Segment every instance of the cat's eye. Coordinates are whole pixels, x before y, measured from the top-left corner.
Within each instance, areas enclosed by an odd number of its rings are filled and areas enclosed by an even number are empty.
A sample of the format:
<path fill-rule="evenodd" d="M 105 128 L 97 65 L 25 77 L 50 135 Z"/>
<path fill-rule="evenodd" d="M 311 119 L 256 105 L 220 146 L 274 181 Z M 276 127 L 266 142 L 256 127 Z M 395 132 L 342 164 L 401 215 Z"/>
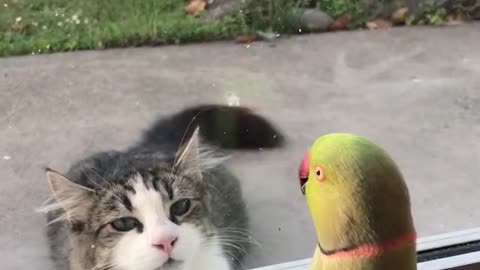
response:
<path fill-rule="evenodd" d="M 190 209 L 191 205 L 191 201 L 188 199 L 182 199 L 177 201 L 171 205 L 170 210 L 171 215 L 177 216 L 181 216 L 187 213 Z"/>
<path fill-rule="evenodd" d="M 130 217 L 124 217 L 117 219 L 112 222 L 111 225 L 115 230 L 119 231 L 124 232 L 132 230 L 140 225 L 140 223 L 136 218 Z"/>

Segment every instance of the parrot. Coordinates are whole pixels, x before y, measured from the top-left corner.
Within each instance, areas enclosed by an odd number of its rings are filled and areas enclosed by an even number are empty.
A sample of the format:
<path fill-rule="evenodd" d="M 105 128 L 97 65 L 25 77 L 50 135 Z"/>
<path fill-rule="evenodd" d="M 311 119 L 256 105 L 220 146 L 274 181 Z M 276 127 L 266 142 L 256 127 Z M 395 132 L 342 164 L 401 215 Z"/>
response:
<path fill-rule="evenodd" d="M 317 243 L 309 270 L 417 270 L 416 233 L 412 215 L 409 191 L 403 176 L 395 162 L 385 150 L 367 138 L 349 133 L 328 133 L 317 138 L 303 157 L 298 170 L 301 191 L 305 197 L 316 234 Z"/>

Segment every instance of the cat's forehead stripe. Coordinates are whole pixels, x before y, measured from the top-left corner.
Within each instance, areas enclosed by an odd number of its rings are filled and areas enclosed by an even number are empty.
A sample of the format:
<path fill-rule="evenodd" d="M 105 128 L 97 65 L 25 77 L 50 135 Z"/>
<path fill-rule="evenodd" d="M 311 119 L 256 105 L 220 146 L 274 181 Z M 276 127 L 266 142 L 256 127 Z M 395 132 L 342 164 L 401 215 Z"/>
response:
<path fill-rule="evenodd" d="M 173 190 L 171 184 L 172 186 L 173 181 L 175 178 L 169 176 L 165 181 L 160 180 L 156 181 L 161 183 L 164 190 L 170 200 L 174 199 L 173 198 Z"/>
<path fill-rule="evenodd" d="M 167 170 L 149 170 L 148 173 L 138 173 L 134 180 L 137 181 L 139 180 L 138 177 L 141 177 L 144 184 L 147 189 L 152 188 L 156 191 L 160 193 L 169 199 L 173 199 L 173 191 L 171 186 L 175 176 L 171 172 Z"/>
<path fill-rule="evenodd" d="M 168 219 L 164 208 L 164 204 L 162 198 L 164 195 L 160 192 L 154 190 L 153 185 L 148 184 L 148 182 L 144 182 L 143 178 L 139 173 L 131 179 L 133 188 L 136 190 L 136 194 L 130 194 L 129 198 L 133 209 L 147 228 L 153 228 L 158 221 L 164 219 Z"/>
<path fill-rule="evenodd" d="M 127 195 L 125 194 L 123 194 L 122 197 L 122 203 L 125 207 L 125 208 L 131 212 L 133 211 L 133 207 L 131 202 Z"/>
<path fill-rule="evenodd" d="M 131 193 L 134 194 L 136 193 L 135 189 L 132 187 L 131 183 L 127 182 L 123 185 L 123 187 L 125 190 L 126 191 Z"/>
<path fill-rule="evenodd" d="M 153 188 L 153 185 L 151 180 L 152 180 L 150 176 L 145 174 L 143 175 L 142 176 L 139 172 L 137 175 L 137 177 L 141 178 L 142 181 L 144 186 L 147 189 L 145 190 L 150 190 L 148 189 Z"/>

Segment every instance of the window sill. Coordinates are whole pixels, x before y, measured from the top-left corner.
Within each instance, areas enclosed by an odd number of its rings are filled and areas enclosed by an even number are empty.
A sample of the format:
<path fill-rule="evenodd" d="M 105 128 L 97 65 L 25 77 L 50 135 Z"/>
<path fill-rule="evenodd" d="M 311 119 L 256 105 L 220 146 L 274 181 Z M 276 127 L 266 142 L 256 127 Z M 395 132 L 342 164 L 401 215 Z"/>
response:
<path fill-rule="evenodd" d="M 417 239 L 418 261 L 418 270 L 467 270 L 480 269 L 480 228 L 466 230 Z M 303 259 L 284 263 L 251 269 L 252 270 L 308 270 L 311 259 Z"/>

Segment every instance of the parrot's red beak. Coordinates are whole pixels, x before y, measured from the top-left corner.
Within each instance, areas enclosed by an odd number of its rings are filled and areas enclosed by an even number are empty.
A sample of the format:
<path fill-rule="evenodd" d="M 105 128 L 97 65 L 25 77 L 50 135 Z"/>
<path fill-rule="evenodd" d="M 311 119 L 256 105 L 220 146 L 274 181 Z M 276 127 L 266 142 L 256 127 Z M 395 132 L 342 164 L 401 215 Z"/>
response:
<path fill-rule="evenodd" d="M 304 156 L 300 164 L 298 172 L 299 180 L 302 193 L 303 194 L 305 194 L 305 185 L 308 179 L 309 169 L 309 152 L 307 151 L 304 155 Z"/>

